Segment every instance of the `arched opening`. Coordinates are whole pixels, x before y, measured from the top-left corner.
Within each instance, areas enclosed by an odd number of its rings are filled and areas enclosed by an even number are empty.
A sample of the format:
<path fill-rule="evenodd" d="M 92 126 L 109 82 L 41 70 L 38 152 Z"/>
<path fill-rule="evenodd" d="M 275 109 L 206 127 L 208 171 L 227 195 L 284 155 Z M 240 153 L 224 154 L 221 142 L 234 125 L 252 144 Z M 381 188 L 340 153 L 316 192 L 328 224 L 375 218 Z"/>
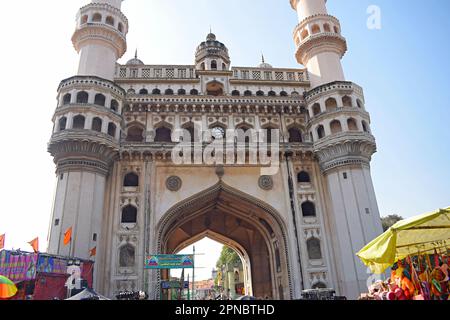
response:
<path fill-rule="evenodd" d="M 108 135 L 112 137 L 115 137 L 117 128 L 115 124 L 111 122 L 108 125 Z"/>
<path fill-rule="evenodd" d="M 183 141 L 186 142 L 190 142 L 192 143 L 200 141 L 199 137 L 197 136 L 198 134 L 197 129 L 196 131 L 194 123 L 191 122 L 183 126 L 184 131 L 183 134 Z"/>
<path fill-rule="evenodd" d="M 127 94 L 132 95 L 130 94 L 135 94 L 135 90 L 133 88 L 129 88 L 131 89 L 128 89 Z"/>
<path fill-rule="evenodd" d="M 316 211 L 314 203 L 310 202 L 311 201 L 307 201 L 303 203 L 302 203 L 301 207 L 302 209 L 303 217 L 316 217 Z"/>
<path fill-rule="evenodd" d="M 158 240 L 160 253 L 172 254 L 177 253 L 201 239 L 206 237 L 224 244 L 237 252 L 247 269 L 242 270 L 248 281 L 252 295 L 259 298 L 286 299 L 291 298 L 290 288 L 289 263 L 286 244 L 285 227 L 277 212 L 271 207 L 222 183 L 207 189 L 175 205 L 165 214 L 158 225 Z M 162 279 L 168 279 L 170 273 L 162 269 L 161 274 Z M 233 269 L 229 274 L 235 274 Z M 154 288 L 157 293 L 159 288 Z M 249 216 L 247 212 L 253 212 Z"/>
<path fill-rule="evenodd" d="M 110 107 L 112 111 L 117 112 L 119 107 L 119 103 L 115 100 L 113 100 L 115 99 L 111 100 L 111 105 Z"/>
<path fill-rule="evenodd" d="M 92 18 L 92 22 L 101 22 L 102 20 L 102 15 L 99 13 L 95 13 Z"/>
<path fill-rule="evenodd" d="M 149 93 L 147 89 L 144 88 L 140 90 L 139 93 L 141 95 L 148 95 L 148 93 Z"/>
<path fill-rule="evenodd" d="M 59 121 L 58 123 L 59 131 L 63 131 L 66 130 L 67 123 L 67 119 L 66 117 L 62 117 Z"/>
<path fill-rule="evenodd" d="M 157 88 L 156 88 L 152 90 L 152 95 L 160 95 L 161 94 L 161 90 L 160 90 Z"/>
<path fill-rule="evenodd" d="M 87 23 L 88 21 L 88 15 L 84 15 L 81 19 L 80 24 L 82 25 Z"/>
<path fill-rule="evenodd" d="M 280 94 L 280 96 L 285 97 L 289 96 L 287 95 L 289 94 L 285 91 L 281 91 Z"/>
<path fill-rule="evenodd" d="M 317 134 L 319 139 L 321 139 L 325 137 L 325 130 L 323 126 L 324 125 L 319 125 L 317 128 Z"/>
<path fill-rule="evenodd" d="M 133 224 L 137 222 L 137 209 L 136 207 L 131 205 L 128 205 L 122 209 L 121 222 L 123 224 L 133 223 Z"/>
<path fill-rule="evenodd" d="M 71 94 L 69 93 L 67 94 L 65 94 L 63 98 L 63 105 L 67 105 L 70 104 L 71 100 Z"/>
<path fill-rule="evenodd" d="M 119 253 L 119 267 L 124 268 L 133 268 L 135 265 L 136 260 L 135 251 L 135 247 L 129 244 L 128 244 L 121 247 Z"/>
<path fill-rule="evenodd" d="M 291 96 L 299 96 L 300 95 L 297 91 L 293 91 L 291 94 Z"/>
<path fill-rule="evenodd" d="M 228 69 L 226 64 L 224 63 L 222 63 L 222 70 L 227 70 Z"/>
<path fill-rule="evenodd" d="M 124 29 L 123 24 L 119 22 L 118 27 L 119 32 L 123 33 Z"/>
<path fill-rule="evenodd" d="M 174 95 L 174 91 L 173 90 L 169 88 L 169 90 L 168 88 L 165 92 L 165 95 Z"/>
<path fill-rule="evenodd" d="M 340 33 L 339 30 L 340 29 L 336 26 L 334 26 L 334 32 L 338 34 Z"/>
<path fill-rule="evenodd" d="M 367 133 L 370 133 L 369 127 L 366 121 L 363 120 L 362 123 L 363 131 Z"/>
<path fill-rule="evenodd" d="M 193 89 L 190 91 L 190 95 L 195 96 L 199 95 L 199 91 L 195 89 Z"/>
<path fill-rule="evenodd" d="M 143 142 L 144 140 L 144 135 L 143 137 L 144 130 L 142 127 L 138 126 L 134 125 L 136 126 L 132 126 L 128 129 L 127 134 L 126 141 L 131 142 Z"/>
<path fill-rule="evenodd" d="M 301 171 L 297 176 L 297 182 L 300 183 L 310 183 L 311 181 L 309 173 L 308 173 L 305 171 Z"/>
<path fill-rule="evenodd" d="M 310 260 L 318 260 L 322 259 L 322 256 L 320 239 L 314 238 L 314 237 L 307 240 L 307 246 L 308 256 Z"/>
<path fill-rule="evenodd" d="M 358 131 L 358 127 L 355 119 L 351 118 L 350 118 L 347 120 L 348 128 L 350 131 Z"/>
<path fill-rule="evenodd" d="M 353 105 L 352 106 L 352 101 L 351 97 L 347 96 L 344 96 L 342 99 L 343 106 L 346 107 L 352 107 Z"/>
<path fill-rule="evenodd" d="M 202 64 L 201 62 L 200 69 L 200 70 L 204 71 L 206 68 L 204 61 Z"/>
<path fill-rule="evenodd" d="M 327 23 L 323 25 L 324 31 L 327 32 L 331 32 L 331 28 L 329 24 L 328 25 Z"/>
<path fill-rule="evenodd" d="M 126 187 L 138 187 L 139 185 L 139 177 L 136 173 L 132 172 L 129 173 L 124 176 L 124 181 L 123 186 Z"/>
<path fill-rule="evenodd" d="M 95 117 L 92 122 L 92 130 L 97 132 L 101 132 L 102 128 L 102 119 L 101 119 L 97 117 Z"/>
<path fill-rule="evenodd" d="M 342 132 L 342 126 L 340 121 L 338 120 L 333 120 L 330 124 L 331 133 L 334 134 L 336 134 Z"/>
<path fill-rule="evenodd" d="M 186 90 L 184 89 L 179 89 L 178 91 L 178 95 L 186 95 Z"/>
<path fill-rule="evenodd" d="M 336 99 L 332 98 L 328 98 L 325 103 L 327 112 L 331 112 L 337 110 L 337 103 Z"/>
<path fill-rule="evenodd" d="M 111 26 L 114 26 L 115 25 L 115 21 L 113 17 L 112 16 L 108 16 L 105 21 L 105 23 Z"/>
<path fill-rule="evenodd" d="M 311 30 L 312 34 L 317 34 L 321 32 L 320 27 L 319 25 L 315 24 L 313 26 L 312 24 Z"/>
<path fill-rule="evenodd" d="M 264 96 L 264 92 L 260 90 L 259 89 L 256 93 L 256 96 Z"/>
<path fill-rule="evenodd" d="M 87 104 L 88 102 L 89 96 L 87 92 L 83 91 L 77 93 L 77 97 L 76 102 L 80 104 Z"/>
<path fill-rule="evenodd" d="M 321 112 L 321 107 L 319 103 L 315 103 L 312 108 L 313 112 L 313 115 L 316 116 L 320 114 Z"/>
<path fill-rule="evenodd" d="M 269 91 L 268 93 L 268 97 L 269 96 L 273 97 L 276 96 L 276 92 L 272 91 Z"/>
<path fill-rule="evenodd" d="M 94 104 L 100 106 L 105 106 L 106 98 L 103 94 L 96 94 Z"/>
<path fill-rule="evenodd" d="M 363 102 L 362 104 L 361 100 L 357 99 L 357 107 L 361 109 L 363 109 Z"/>
<path fill-rule="evenodd" d="M 246 90 L 244 93 L 244 96 L 252 96 L 252 92 L 250 90 Z"/>
<path fill-rule="evenodd" d="M 212 60 L 211 63 L 211 70 L 217 70 L 217 61 L 216 60 Z"/>
<path fill-rule="evenodd" d="M 85 127 L 85 117 L 81 115 L 78 115 L 73 118 L 73 129 L 84 129 Z"/>
<path fill-rule="evenodd" d="M 172 130 L 166 127 L 161 127 L 157 129 L 156 128 L 156 132 L 154 141 L 157 142 L 172 142 Z"/>
<path fill-rule="evenodd" d="M 232 92 L 232 96 L 240 96 L 240 92 L 237 90 L 233 90 Z"/>
<path fill-rule="evenodd" d="M 220 96 L 224 94 L 224 90 L 223 86 L 220 82 L 214 81 L 207 84 L 207 94 L 213 96 Z"/>
<path fill-rule="evenodd" d="M 301 130 L 300 130 L 297 128 L 290 128 L 288 132 L 289 134 L 289 142 L 292 143 L 301 143 L 302 141 L 302 135 Z"/>
<path fill-rule="evenodd" d="M 301 33 L 301 40 L 302 40 L 306 39 L 309 35 L 309 33 L 307 29 L 304 29 Z"/>

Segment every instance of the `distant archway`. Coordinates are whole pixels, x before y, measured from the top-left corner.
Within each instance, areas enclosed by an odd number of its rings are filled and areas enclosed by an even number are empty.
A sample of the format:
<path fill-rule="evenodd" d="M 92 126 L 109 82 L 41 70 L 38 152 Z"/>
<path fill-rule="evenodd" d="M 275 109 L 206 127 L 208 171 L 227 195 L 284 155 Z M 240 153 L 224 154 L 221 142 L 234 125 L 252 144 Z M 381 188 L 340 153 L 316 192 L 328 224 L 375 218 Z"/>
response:
<path fill-rule="evenodd" d="M 215 81 L 213 81 L 207 84 L 207 94 L 209 95 L 216 96 L 220 96 L 224 94 L 224 90 L 223 85 L 222 83 Z"/>

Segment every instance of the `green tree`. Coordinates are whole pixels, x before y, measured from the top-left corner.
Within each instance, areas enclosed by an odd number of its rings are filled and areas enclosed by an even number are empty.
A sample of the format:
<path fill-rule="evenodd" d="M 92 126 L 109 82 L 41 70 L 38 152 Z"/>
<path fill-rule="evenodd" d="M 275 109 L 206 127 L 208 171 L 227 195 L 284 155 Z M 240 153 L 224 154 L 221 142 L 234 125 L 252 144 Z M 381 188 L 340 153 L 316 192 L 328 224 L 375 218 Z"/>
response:
<path fill-rule="evenodd" d="M 220 271 L 221 270 L 223 265 L 227 265 L 230 264 L 234 265 L 242 263 L 240 258 L 238 254 L 232 249 L 226 246 L 225 245 L 222 249 L 221 254 L 216 264 L 216 268 Z M 218 286 L 219 276 L 219 272 L 215 280 L 215 285 Z M 222 277 L 224 276 L 223 274 Z"/>
<path fill-rule="evenodd" d="M 224 246 L 222 250 L 221 254 L 216 264 L 216 266 L 219 270 L 224 265 L 232 264 L 233 265 L 241 263 L 241 260 L 238 254 L 232 249 L 228 247 Z"/>
<path fill-rule="evenodd" d="M 393 214 L 395 215 L 390 215 L 381 218 L 382 222 L 383 230 L 386 231 L 392 226 L 399 221 L 403 220 L 404 218 L 400 216 Z"/>

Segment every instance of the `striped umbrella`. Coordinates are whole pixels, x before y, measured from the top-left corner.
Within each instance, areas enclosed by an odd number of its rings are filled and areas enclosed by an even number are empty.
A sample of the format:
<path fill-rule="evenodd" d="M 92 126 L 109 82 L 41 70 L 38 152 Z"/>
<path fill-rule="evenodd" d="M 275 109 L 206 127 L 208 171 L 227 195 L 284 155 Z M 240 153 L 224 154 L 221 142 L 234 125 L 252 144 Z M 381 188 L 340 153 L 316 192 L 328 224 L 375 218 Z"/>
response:
<path fill-rule="evenodd" d="M 18 290 L 16 286 L 12 281 L 5 277 L 0 275 L 0 298 L 3 299 L 7 299 L 12 297 L 16 294 Z"/>

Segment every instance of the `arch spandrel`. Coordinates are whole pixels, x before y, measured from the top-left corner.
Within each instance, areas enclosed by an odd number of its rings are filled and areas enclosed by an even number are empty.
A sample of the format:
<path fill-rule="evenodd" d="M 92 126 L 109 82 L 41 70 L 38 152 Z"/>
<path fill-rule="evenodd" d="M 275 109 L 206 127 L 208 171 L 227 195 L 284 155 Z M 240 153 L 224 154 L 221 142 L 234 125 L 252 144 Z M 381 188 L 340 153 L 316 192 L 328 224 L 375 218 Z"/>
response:
<path fill-rule="evenodd" d="M 159 199 L 155 205 L 155 212 L 158 223 L 162 219 L 164 214 L 169 211 L 172 207 L 213 187 L 220 181 L 215 172 L 215 167 L 193 167 L 180 168 L 166 167 L 157 168 L 157 172 L 159 184 L 156 196 Z M 258 182 L 261 172 L 261 167 L 249 167 L 241 168 L 226 167 L 224 176 L 221 181 L 229 187 L 240 191 L 244 194 L 254 198 L 256 202 L 261 202 L 270 206 L 277 212 L 282 220 L 286 222 L 290 221 L 288 213 L 290 212 L 289 204 L 283 195 L 289 194 L 284 185 L 281 174 L 277 174 L 272 177 L 274 184 L 273 189 L 268 191 L 262 189 L 258 186 Z M 179 176 L 183 182 L 183 187 L 177 192 L 172 192 L 167 189 L 165 184 L 166 178 L 172 176 Z"/>

